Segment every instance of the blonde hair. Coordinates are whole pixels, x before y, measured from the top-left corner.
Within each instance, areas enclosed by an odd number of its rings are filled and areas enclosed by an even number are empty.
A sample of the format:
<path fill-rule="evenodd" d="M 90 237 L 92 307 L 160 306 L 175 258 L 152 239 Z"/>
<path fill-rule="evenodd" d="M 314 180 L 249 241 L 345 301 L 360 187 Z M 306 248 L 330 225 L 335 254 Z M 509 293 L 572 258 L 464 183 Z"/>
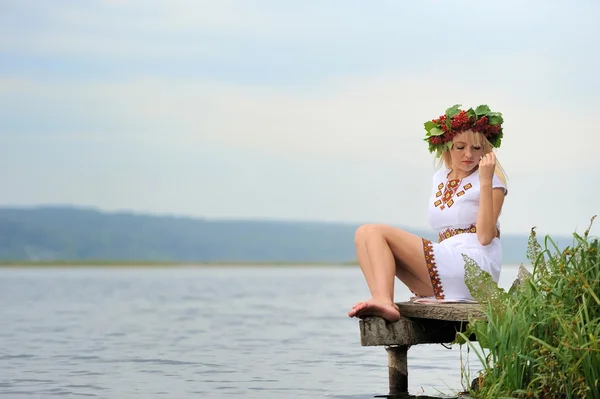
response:
<path fill-rule="evenodd" d="M 473 132 L 472 130 L 468 130 L 463 132 L 463 136 L 468 144 L 470 144 L 483 147 L 484 153 L 492 152 L 494 148 L 484 135 L 478 132 Z M 439 168 L 443 165 L 448 169 L 452 169 L 452 163 L 451 158 L 450 149 L 446 149 L 441 155 L 439 163 Z M 507 179 L 506 174 L 500 163 L 498 159 L 496 159 L 496 163 L 495 174 L 499 177 L 503 184 L 507 184 Z"/>

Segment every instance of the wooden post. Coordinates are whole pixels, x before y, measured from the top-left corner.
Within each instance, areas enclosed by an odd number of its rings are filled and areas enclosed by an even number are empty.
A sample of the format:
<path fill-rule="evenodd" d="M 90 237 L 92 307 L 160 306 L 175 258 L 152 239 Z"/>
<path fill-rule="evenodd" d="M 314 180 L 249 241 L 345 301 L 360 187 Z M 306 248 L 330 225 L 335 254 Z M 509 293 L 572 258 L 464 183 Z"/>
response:
<path fill-rule="evenodd" d="M 402 316 L 398 321 L 391 323 L 380 317 L 371 316 L 360 319 L 361 346 L 384 346 L 388 354 L 389 394 L 375 397 L 396 398 L 412 398 L 408 393 L 408 378 L 407 353 L 410 346 L 421 344 L 431 344 L 450 343 L 455 340 L 457 331 L 464 332 L 469 321 L 473 319 L 486 320 L 479 304 L 417 304 L 410 302 L 397 303 Z M 473 336 L 469 340 L 477 339 Z"/>
<path fill-rule="evenodd" d="M 389 386 L 389 395 L 391 396 L 403 394 L 408 394 L 408 377 L 407 352 L 409 347 L 405 345 L 399 346 L 391 346 L 385 348 L 388 353 Z"/>

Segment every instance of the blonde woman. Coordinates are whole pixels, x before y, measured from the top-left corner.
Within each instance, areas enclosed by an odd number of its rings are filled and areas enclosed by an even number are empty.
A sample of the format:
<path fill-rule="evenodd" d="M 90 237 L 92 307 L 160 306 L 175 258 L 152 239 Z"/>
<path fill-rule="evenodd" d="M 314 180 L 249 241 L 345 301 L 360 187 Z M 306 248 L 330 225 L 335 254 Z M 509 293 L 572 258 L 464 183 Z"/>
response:
<path fill-rule="evenodd" d="M 499 278 L 502 260 L 499 218 L 507 191 L 505 175 L 493 151 L 500 146 L 503 133 L 502 125 L 503 121 L 502 114 L 492 111 L 485 104 L 468 110 L 461 110 L 459 104 L 447 109 L 444 115 L 425 123 L 426 137 L 430 151 L 440 159 L 441 168 L 433 175 L 431 195 L 429 199 L 428 218 L 431 226 L 438 234 L 439 239 L 437 243 L 387 225 L 369 224 L 360 226 L 355 233 L 355 243 L 358 260 L 371 294 L 371 299 L 356 303 L 347 315 L 352 317 L 379 316 L 393 322 L 401 318 L 398 308 L 394 303 L 394 285 L 396 276 L 418 297 L 434 297 L 438 299 L 473 299 L 465 283 L 465 264 L 463 253 L 472 258 L 482 270 L 488 272 L 497 283 Z"/>

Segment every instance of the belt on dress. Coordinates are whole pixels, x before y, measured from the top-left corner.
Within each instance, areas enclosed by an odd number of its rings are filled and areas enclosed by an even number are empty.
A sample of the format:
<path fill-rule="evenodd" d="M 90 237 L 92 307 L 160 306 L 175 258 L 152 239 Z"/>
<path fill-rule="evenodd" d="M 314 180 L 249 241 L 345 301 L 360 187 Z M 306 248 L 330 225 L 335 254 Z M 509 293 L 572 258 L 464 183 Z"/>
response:
<path fill-rule="evenodd" d="M 444 240 L 456 235 L 466 233 L 477 233 L 476 224 L 472 224 L 465 228 L 450 228 L 440 231 L 438 235 L 438 244 Z M 500 239 L 500 230 L 496 228 L 496 237 Z"/>

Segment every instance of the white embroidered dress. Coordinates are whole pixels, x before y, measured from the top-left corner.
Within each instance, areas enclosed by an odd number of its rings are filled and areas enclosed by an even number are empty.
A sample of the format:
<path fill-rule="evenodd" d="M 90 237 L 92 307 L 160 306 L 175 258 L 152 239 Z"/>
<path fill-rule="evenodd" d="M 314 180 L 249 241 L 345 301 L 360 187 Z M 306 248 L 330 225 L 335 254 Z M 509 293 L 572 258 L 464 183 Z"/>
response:
<path fill-rule="evenodd" d="M 432 192 L 429 202 L 428 216 L 430 225 L 439 236 L 439 242 L 435 243 L 427 239 L 423 239 L 426 262 L 436 298 L 441 299 L 473 299 L 464 281 L 465 273 L 465 262 L 462 254 L 467 255 L 474 260 L 481 269 L 491 274 L 496 284 L 499 278 L 502 260 L 502 248 L 499 236 L 500 227 L 497 223 L 498 234 L 489 245 L 484 246 L 479 243 L 476 232 L 476 224 L 479 206 L 480 188 L 478 169 L 467 177 L 462 179 L 448 179 L 449 170 L 444 168 L 434 174 Z M 492 188 L 503 187 L 506 196 L 508 190 L 495 173 L 492 183 Z"/>

